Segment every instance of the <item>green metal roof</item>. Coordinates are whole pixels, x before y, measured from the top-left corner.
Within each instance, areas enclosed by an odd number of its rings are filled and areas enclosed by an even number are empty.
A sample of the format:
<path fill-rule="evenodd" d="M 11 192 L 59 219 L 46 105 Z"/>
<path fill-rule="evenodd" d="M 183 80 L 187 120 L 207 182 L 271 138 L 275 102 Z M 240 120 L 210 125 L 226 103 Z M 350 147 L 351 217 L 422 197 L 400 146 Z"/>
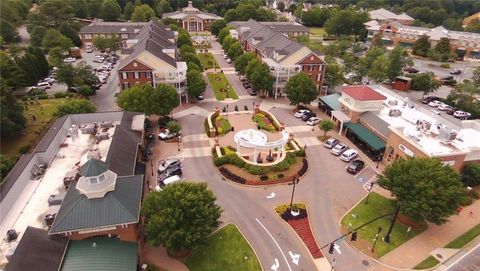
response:
<path fill-rule="evenodd" d="M 136 243 L 124 241 L 114 238 L 102 237 L 96 237 L 78 241 L 70 241 L 69 245 L 62 264 L 61 271 L 90 271 L 94 270 L 111 271 L 137 271 L 138 253 L 138 244 Z"/>
<path fill-rule="evenodd" d="M 331 108 L 333 109 L 331 110 L 336 110 L 340 109 L 340 105 L 339 101 L 340 95 L 336 94 L 333 94 L 329 95 L 320 97 L 321 102 L 322 101 Z"/>
<path fill-rule="evenodd" d="M 371 148 L 375 150 L 379 150 L 386 147 L 385 142 L 372 132 L 366 128 L 361 124 L 357 123 L 346 123 L 345 125 L 355 134 L 363 141 L 368 144 Z"/>
<path fill-rule="evenodd" d="M 91 158 L 80 168 L 79 173 L 80 175 L 85 177 L 98 176 L 108 170 L 108 167 L 106 163 L 97 159 Z"/>
<path fill-rule="evenodd" d="M 50 234 L 81 230 L 86 230 L 95 228 L 115 225 L 136 223 L 139 219 L 140 207 L 143 183 L 143 175 L 135 175 L 133 176 L 117 177 L 114 191 L 109 192 L 102 198 L 97 198 L 89 199 L 78 190 L 76 188 L 76 182 L 71 185 L 58 212 L 50 230 Z"/>

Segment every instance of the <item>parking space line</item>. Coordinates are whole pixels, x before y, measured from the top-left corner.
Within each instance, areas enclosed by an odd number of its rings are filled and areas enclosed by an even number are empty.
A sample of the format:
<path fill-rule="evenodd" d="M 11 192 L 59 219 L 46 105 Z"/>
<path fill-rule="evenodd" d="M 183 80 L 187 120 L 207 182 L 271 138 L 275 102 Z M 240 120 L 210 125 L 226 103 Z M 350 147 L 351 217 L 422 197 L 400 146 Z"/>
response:
<path fill-rule="evenodd" d="M 358 173 L 353 177 L 356 177 L 360 174 L 365 170 L 370 167 L 368 166 L 363 169 Z"/>

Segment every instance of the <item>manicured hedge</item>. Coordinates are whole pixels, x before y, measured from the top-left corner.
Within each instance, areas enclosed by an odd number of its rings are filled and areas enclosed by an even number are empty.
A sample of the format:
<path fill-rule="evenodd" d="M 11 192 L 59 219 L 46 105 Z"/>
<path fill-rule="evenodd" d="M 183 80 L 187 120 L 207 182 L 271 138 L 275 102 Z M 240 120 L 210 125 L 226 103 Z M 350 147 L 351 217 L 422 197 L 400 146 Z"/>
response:
<path fill-rule="evenodd" d="M 246 179 L 235 174 L 230 171 L 226 168 L 224 167 L 220 167 L 219 170 L 222 175 L 226 178 L 233 181 L 241 184 L 245 184 L 246 183 Z"/>

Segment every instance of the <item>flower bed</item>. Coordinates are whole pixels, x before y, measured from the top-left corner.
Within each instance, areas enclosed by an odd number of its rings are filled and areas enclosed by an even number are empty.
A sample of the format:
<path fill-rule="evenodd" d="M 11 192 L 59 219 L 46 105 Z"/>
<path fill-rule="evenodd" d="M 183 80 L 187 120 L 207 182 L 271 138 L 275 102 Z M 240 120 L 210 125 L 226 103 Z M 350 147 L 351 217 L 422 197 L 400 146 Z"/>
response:
<path fill-rule="evenodd" d="M 299 211 L 299 215 L 295 216 L 291 214 L 289 206 L 285 205 L 279 206 L 275 209 L 278 214 L 288 223 L 301 239 L 304 243 L 314 259 L 322 258 L 324 257 L 315 239 L 308 220 L 308 216 L 307 211 L 305 205 L 301 204 L 294 204 L 293 208 Z"/>
<path fill-rule="evenodd" d="M 231 125 L 228 120 L 224 118 L 220 115 L 218 115 L 217 117 L 216 115 L 214 122 L 213 122 L 215 129 L 216 127 L 217 135 L 222 135 L 226 134 L 231 131 Z"/>
<path fill-rule="evenodd" d="M 270 132 L 274 132 L 277 131 L 277 128 L 273 125 L 271 120 L 264 114 L 260 113 L 254 114 L 253 121 L 256 122 L 259 128 Z"/>

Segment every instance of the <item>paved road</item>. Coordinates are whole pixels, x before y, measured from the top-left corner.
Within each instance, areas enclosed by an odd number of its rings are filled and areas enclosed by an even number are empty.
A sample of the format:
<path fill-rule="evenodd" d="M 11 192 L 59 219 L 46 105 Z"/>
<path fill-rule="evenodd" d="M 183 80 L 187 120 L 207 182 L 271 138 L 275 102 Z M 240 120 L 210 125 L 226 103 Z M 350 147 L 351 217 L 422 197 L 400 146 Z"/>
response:
<path fill-rule="evenodd" d="M 464 61 L 449 63 L 450 67 L 449 69 L 441 68 L 440 65 L 441 63 L 439 62 L 423 59 L 414 58 L 414 67 L 420 71 L 423 72 L 429 71 L 434 72 L 435 75 L 439 77 L 449 76 L 450 70 L 455 69 L 459 69 L 463 72 L 459 75 L 453 75 L 455 80 L 457 80 L 457 82 L 461 82 L 465 79 L 471 79 L 473 75 L 474 68 L 479 66 L 479 64 L 475 62 L 468 61 Z"/>
<path fill-rule="evenodd" d="M 450 271 L 476 271 L 480 270 L 480 244 L 477 244 L 473 249 L 464 254 L 460 257 L 454 262 L 443 270 Z"/>

